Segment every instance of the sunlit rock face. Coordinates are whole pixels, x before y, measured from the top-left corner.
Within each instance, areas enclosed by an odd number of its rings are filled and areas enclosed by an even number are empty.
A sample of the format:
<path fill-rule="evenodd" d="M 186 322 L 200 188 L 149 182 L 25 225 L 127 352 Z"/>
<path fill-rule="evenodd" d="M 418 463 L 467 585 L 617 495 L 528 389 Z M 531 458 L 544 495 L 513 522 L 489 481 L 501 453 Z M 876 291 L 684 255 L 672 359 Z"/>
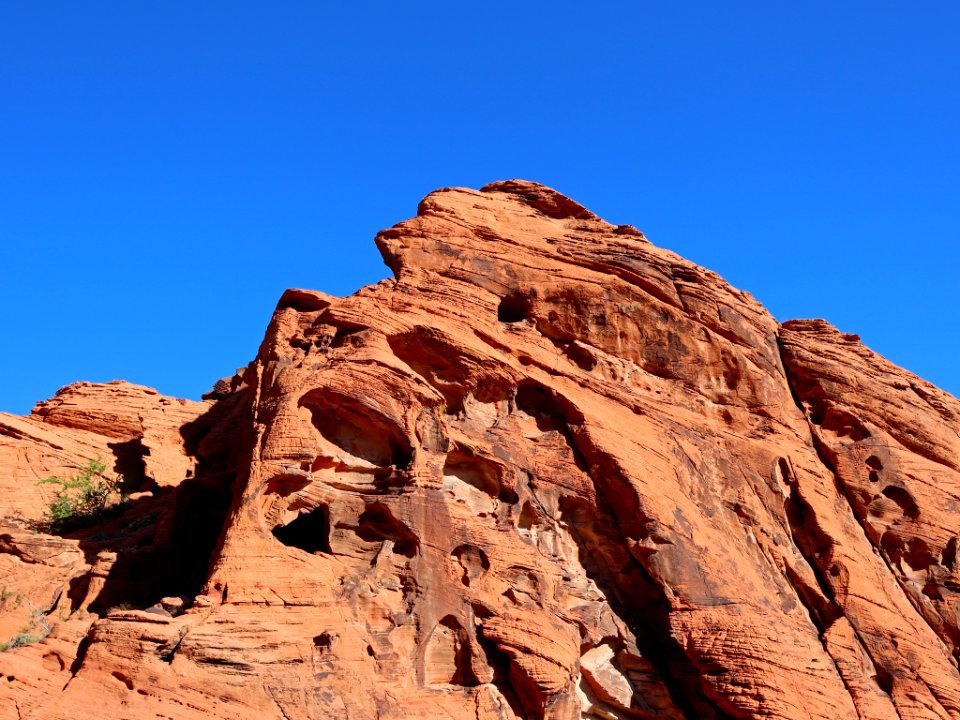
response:
<path fill-rule="evenodd" d="M 51 627 L 47 637 L 0 654 L 0 717 L 65 718 L 671 718 L 960 718 L 957 537 L 960 517 L 960 403 L 818 320 L 778 324 L 750 295 L 650 242 L 632 226 L 609 224 L 566 197 L 535 183 L 507 181 L 476 190 L 444 189 L 424 198 L 415 217 L 380 233 L 376 240 L 395 277 L 341 299 L 302 289 L 283 294 L 256 360 L 199 404 L 184 403 L 141 426 L 109 413 L 116 398 L 107 393 L 85 414 L 42 403 L 32 420 L 0 415 L 0 489 L 16 508 L 0 531 L 0 574 Z M 36 464 L 40 445 L 75 464 L 88 450 L 56 439 L 92 441 L 106 424 L 142 455 L 144 492 L 118 520 L 62 538 L 28 532 L 44 505 L 14 491 Z"/>

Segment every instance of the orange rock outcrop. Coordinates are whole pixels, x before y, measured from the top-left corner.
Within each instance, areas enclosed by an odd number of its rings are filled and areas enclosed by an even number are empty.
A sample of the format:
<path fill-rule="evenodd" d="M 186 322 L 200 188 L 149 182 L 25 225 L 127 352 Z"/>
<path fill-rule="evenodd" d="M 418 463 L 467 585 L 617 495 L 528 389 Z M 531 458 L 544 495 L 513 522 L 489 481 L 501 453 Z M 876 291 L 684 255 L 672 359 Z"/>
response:
<path fill-rule="evenodd" d="M 197 404 L 126 384 L 70 386 L 25 418 L 0 414 L 0 640 L 21 638 L 0 655 L 0 718 L 458 718 L 497 719 L 960 718 L 958 529 L 960 522 L 960 401 L 890 363 L 822 321 L 777 322 L 749 294 L 650 242 L 632 226 L 613 226 L 561 194 L 534 183 L 508 180 L 475 190 L 445 189 L 425 197 L 414 218 L 381 232 L 376 240 L 395 277 L 340 299 L 305 289 L 283 294 L 255 361 Z M 106 522 L 59 537 L 38 531 L 51 489 L 35 482 L 97 457 L 124 477 L 131 498 Z"/>

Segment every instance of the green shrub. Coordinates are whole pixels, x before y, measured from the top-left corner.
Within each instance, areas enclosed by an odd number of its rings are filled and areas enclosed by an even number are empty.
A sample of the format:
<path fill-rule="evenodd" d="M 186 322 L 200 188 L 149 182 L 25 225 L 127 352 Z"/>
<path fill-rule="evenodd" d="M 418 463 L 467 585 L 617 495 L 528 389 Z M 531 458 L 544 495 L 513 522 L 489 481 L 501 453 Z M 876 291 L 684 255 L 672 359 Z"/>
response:
<path fill-rule="evenodd" d="M 43 612 L 39 610 L 34 610 L 31 615 L 31 620 L 27 627 L 6 642 L 0 643 L 0 652 L 5 652 L 6 650 L 20 647 L 43 640 L 52 632 L 52 627 Z M 32 632 L 38 629 L 40 632 Z"/>
<path fill-rule="evenodd" d="M 15 635 L 8 641 L 0 644 L 0 652 L 4 652 L 9 649 L 21 647 L 44 639 L 46 635 L 38 633 L 20 633 Z"/>
<path fill-rule="evenodd" d="M 52 484 L 58 486 L 53 500 L 49 502 L 45 523 L 46 528 L 54 532 L 62 532 L 97 523 L 104 519 L 105 513 L 114 497 L 118 494 L 122 482 L 122 478 L 109 478 L 105 475 L 106 465 L 98 460 L 89 460 L 86 467 L 79 470 L 77 474 L 67 478 L 54 476 L 42 480 L 37 484 Z"/>

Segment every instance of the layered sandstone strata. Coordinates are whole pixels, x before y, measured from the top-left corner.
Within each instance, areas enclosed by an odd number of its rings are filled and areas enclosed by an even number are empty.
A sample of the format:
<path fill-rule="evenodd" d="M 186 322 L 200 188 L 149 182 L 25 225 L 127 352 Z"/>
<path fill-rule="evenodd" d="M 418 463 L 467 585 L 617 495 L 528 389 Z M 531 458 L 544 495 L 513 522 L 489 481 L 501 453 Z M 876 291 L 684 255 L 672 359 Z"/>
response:
<path fill-rule="evenodd" d="M 425 197 L 415 218 L 381 232 L 376 240 L 395 277 L 341 299 L 302 289 L 284 293 L 255 361 L 202 404 L 171 400 L 123 385 L 68 390 L 27 418 L 0 417 L 0 489 L 8 518 L 0 533 L 2 581 L 25 597 L 53 631 L 44 639 L 0 654 L 0 717 L 264 718 L 960 718 L 957 539 L 960 516 L 960 403 L 818 320 L 778 324 L 750 295 L 650 242 L 632 226 L 612 226 L 571 200 L 541 185 L 511 180 L 475 190 L 446 189 Z M 143 491 L 120 519 L 66 538 L 29 534 L 45 502 L 29 480 L 99 454 L 141 459 Z"/>

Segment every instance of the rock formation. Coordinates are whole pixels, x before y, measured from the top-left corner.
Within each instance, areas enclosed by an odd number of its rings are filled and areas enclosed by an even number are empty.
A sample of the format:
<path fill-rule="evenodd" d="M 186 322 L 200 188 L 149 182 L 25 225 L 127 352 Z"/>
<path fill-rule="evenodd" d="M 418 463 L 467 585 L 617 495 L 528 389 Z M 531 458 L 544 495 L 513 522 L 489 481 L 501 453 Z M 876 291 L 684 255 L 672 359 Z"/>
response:
<path fill-rule="evenodd" d="M 376 241 L 395 277 L 340 299 L 304 289 L 284 293 L 255 360 L 198 404 L 124 384 L 70 386 L 23 418 L 0 414 L 0 626 L 7 637 L 34 633 L 0 655 L 0 718 L 458 718 L 497 719 L 960 718 L 960 562 L 960 402 L 878 356 L 821 320 L 778 323 L 749 294 L 650 242 L 632 226 L 612 226 L 573 201 L 539 184 L 508 180 L 481 189 L 443 189 L 424 198 L 416 217 L 379 233 Z M 133 492 L 119 516 L 61 537 L 35 531 L 50 497 L 35 482 L 93 457 L 109 458 Z"/>

